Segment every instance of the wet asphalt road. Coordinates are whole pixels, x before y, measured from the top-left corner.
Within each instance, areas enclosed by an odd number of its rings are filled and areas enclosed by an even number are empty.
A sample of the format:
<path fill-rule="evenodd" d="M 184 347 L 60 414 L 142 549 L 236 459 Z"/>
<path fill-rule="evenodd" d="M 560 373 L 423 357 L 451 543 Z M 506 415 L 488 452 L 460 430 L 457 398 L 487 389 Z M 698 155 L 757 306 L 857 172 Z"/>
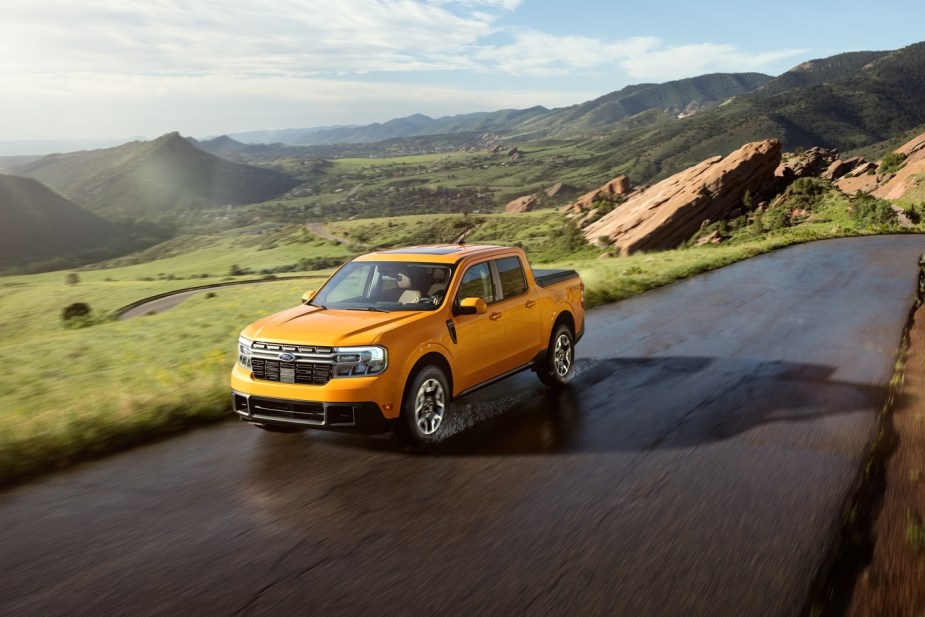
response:
<path fill-rule="evenodd" d="M 870 442 L 916 287 L 918 255 L 925 250 L 924 237 L 894 236 L 815 243 L 779 251 L 591 312 L 573 386 L 552 395 L 528 372 L 459 402 L 461 432 L 436 454 L 405 454 L 391 440 L 320 433 L 274 435 L 231 421 L 62 472 L 0 494 L 0 615 L 496 615 L 798 615 L 828 549 Z"/>

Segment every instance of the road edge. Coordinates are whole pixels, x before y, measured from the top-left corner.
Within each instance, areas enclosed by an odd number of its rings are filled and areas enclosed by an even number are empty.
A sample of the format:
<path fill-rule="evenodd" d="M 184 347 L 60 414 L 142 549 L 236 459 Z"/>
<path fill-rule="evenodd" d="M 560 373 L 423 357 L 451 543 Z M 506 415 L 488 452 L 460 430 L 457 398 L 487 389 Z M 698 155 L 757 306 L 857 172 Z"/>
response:
<path fill-rule="evenodd" d="M 879 414 L 875 436 L 853 492 L 843 513 L 842 522 L 827 557 L 817 570 L 808 600 L 802 613 L 811 617 L 840 617 L 848 612 L 856 584 L 871 560 L 876 540 L 874 532 L 877 517 L 881 510 L 886 491 L 886 477 L 889 461 L 897 446 L 897 434 L 893 420 L 893 412 L 902 387 L 909 349 L 910 334 L 917 313 L 925 302 L 925 252 L 918 262 L 919 274 L 915 300 L 910 308 L 902 334 L 887 392 Z"/>

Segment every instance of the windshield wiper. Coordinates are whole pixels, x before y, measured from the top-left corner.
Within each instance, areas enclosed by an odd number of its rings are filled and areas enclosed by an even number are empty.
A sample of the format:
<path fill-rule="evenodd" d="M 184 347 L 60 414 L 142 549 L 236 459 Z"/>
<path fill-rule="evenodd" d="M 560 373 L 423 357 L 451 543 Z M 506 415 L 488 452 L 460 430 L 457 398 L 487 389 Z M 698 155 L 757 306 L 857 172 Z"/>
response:
<path fill-rule="evenodd" d="M 345 310 L 363 311 L 380 312 L 385 313 L 389 313 L 390 311 L 376 307 L 372 306 L 357 306 L 353 307 L 344 307 Z"/>

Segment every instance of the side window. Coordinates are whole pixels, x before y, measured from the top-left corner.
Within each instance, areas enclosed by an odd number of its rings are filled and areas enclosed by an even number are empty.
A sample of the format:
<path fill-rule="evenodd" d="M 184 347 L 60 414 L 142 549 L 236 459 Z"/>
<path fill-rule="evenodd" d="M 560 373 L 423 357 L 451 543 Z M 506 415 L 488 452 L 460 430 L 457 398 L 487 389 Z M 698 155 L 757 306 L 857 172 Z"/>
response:
<path fill-rule="evenodd" d="M 515 257 L 509 257 L 496 260 L 496 264 L 500 280 L 503 298 L 509 298 L 524 293 L 527 289 L 526 281 L 523 269 L 519 258 Z"/>
<path fill-rule="evenodd" d="M 457 301 L 461 301 L 463 298 L 472 297 L 476 297 L 484 299 L 486 303 L 490 303 L 495 300 L 491 278 L 491 274 L 488 262 L 473 265 L 464 273 L 457 296 Z"/>

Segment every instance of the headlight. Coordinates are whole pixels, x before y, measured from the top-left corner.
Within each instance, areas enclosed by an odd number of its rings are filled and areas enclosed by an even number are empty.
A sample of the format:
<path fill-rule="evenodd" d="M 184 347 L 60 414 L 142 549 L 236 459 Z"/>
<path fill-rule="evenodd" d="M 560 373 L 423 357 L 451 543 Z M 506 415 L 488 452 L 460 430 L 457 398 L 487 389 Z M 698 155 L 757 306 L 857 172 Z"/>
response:
<path fill-rule="evenodd" d="M 387 352 L 385 348 L 376 346 L 368 347 L 341 347 L 335 348 L 334 363 L 334 377 L 348 377 L 376 375 L 383 372 L 387 367 Z"/>
<path fill-rule="evenodd" d="M 252 346 L 253 342 L 243 337 L 239 337 L 238 346 L 238 358 L 237 360 L 238 364 L 245 368 L 252 369 L 252 364 L 251 360 L 252 352 Z"/>

